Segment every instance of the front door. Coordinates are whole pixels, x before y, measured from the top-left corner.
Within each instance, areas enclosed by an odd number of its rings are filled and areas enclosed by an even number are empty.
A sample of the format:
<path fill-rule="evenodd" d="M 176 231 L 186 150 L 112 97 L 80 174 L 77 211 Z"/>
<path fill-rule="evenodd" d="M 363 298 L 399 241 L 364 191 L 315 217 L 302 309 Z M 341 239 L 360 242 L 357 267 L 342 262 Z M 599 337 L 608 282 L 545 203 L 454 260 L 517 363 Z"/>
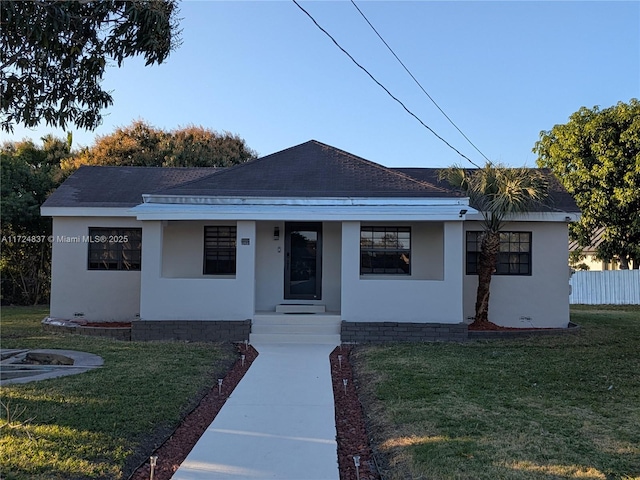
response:
<path fill-rule="evenodd" d="M 285 276 L 284 299 L 296 299 L 317 300 L 321 299 L 321 277 L 322 229 L 322 223 L 285 223 Z"/>

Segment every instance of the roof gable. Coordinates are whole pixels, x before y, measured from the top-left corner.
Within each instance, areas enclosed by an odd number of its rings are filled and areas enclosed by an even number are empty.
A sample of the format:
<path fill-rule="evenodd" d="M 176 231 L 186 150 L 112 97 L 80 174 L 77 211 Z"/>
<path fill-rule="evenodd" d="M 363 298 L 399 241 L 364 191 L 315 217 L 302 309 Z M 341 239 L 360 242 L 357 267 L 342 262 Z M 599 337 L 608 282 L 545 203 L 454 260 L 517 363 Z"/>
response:
<path fill-rule="evenodd" d="M 307 142 L 261 158 L 217 172 L 206 177 L 162 190 L 156 191 L 158 195 L 240 197 L 414 197 L 460 197 L 459 193 L 445 186 L 437 186 L 427 181 L 421 180 L 356 156 L 342 150 L 312 140 Z"/>

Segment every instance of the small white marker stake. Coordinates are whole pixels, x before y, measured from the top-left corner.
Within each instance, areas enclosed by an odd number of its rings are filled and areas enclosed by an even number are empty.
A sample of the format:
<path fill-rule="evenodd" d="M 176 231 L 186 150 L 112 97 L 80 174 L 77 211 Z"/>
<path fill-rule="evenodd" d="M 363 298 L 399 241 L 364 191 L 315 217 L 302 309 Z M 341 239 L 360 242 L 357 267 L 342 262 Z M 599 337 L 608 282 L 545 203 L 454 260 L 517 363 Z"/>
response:
<path fill-rule="evenodd" d="M 358 455 L 354 455 L 353 458 L 354 463 L 356 470 L 356 476 L 357 480 L 359 480 L 359 474 L 360 460 L 360 456 Z"/>
<path fill-rule="evenodd" d="M 244 366 L 246 356 L 245 355 L 241 355 L 241 365 Z"/>
<path fill-rule="evenodd" d="M 346 394 L 346 390 L 348 382 L 348 379 L 343 379 L 343 383 L 344 389 L 345 394 Z"/>
<path fill-rule="evenodd" d="M 223 383 L 223 379 L 218 379 L 218 386 L 219 394 L 221 394 L 221 388 Z"/>
<path fill-rule="evenodd" d="M 342 368 L 342 355 L 338 355 L 339 367 Z"/>
<path fill-rule="evenodd" d="M 156 468 L 158 456 L 151 456 L 150 459 L 150 480 L 153 480 L 154 478 L 155 466 Z"/>

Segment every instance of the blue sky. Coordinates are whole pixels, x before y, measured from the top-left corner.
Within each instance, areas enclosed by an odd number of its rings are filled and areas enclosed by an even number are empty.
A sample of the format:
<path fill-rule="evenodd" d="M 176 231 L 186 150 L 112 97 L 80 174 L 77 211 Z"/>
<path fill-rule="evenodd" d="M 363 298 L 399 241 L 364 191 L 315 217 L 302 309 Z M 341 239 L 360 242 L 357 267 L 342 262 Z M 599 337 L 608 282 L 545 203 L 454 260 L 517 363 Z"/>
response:
<path fill-rule="evenodd" d="M 122 68 L 113 67 L 107 70 L 104 86 L 113 93 L 114 105 L 106 110 L 103 124 L 94 133 L 74 129 L 74 147 L 91 145 L 96 135 L 104 135 L 139 118 L 166 130 L 193 124 L 238 134 L 262 156 L 314 138 L 386 166 L 417 166 L 434 167 L 468 163 L 410 116 L 331 42 L 292 1 L 183 1 L 180 12 L 183 43 L 162 66 L 144 67 L 141 59 L 127 59 Z M 608 106 L 640 96 L 640 2 L 480 1 L 356 1 L 358 6 L 445 112 L 489 159 L 511 165 L 535 165 L 536 156 L 531 151 L 541 132 L 565 121 L 582 106 Z M 483 157 L 454 129 L 395 60 L 349 1 L 300 2 L 326 30 L 401 101 L 442 137 L 478 164 L 484 163 Z M 45 126 L 30 130 L 18 127 L 12 135 L 2 134 L 4 140 L 37 139 L 47 133 L 63 134 Z"/>

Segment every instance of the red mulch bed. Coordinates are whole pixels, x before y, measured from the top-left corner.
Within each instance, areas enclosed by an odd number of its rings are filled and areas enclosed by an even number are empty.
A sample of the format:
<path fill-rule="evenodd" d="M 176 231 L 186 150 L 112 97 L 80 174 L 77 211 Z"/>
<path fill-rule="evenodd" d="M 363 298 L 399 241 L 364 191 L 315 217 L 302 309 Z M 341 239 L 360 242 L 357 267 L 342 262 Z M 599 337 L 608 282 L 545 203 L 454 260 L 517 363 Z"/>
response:
<path fill-rule="evenodd" d="M 468 327 L 468 331 L 525 331 L 548 330 L 553 330 L 553 328 L 528 328 L 506 327 L 500 326 L 495 324 L 491 322 L 483 322 L 479 323 L 473 322 Z"/>
<path fill-rule="evenodd" d="M 81 326 L 89 327 L 112 328 L 131 328 L 132 325 L 131 322 L 89 322 L 85 323 L 81 323 Z"/>
<path fill-rule="evenodd" d="M 375 464 L 366 431 L 364 417 L 353 379 L 353 374 L 349 359 L 351 346 L 342 346 L 335 349 L 330 355 L 331 370 L 334 396 L 340 480 L 354 480 L 358 479 L 353 456 L 360 455 L 359 480 L 380 480 Z M 347 382 L 346 388 L 344 384 L 345 378 Z"/>
<path fill-rule="evenodd" d="M 349 361 L 350 347 L 343 346 L 335 349 L 330 355 L 331 370 L 334 396 L 340 480 L 356 480 L 357 476 L 353 456 L 360 455 L 359 480 L 379 480 L 365 428 L 364 417 L 354 384 L 352 371 Z M 214 419 L 235 387 L 239 382 L 257 356 L 257 352 L 250 346 L 246 352 L 242 345 L 239 352 L 246 355 L 244 367 L 237 361 L 224 379 L 221 395 L 216 384 L 200 403 L 184 420 L 168 440 L 152 454 L 158 456 L 158 463 L 154 472 L 154 480 L 169 480 L 187 456 L 195 444 Z M 131 475 L 130 480 L 147 480 L 150 476 L 150 466 L 148 460 Z M 343 380 L 347 380 L 346 392 Z M 339 354 L 343 357 L 340 365 Z"/>
<path fill-rule="evenodd" d="M 491 322 L 483 322 L 479 323 L 477 322 L 473 322 L 468 326 L 468 330 L 473 331 L 498 331 L 515 330 L 512 328 L 502 327 Z"/>

